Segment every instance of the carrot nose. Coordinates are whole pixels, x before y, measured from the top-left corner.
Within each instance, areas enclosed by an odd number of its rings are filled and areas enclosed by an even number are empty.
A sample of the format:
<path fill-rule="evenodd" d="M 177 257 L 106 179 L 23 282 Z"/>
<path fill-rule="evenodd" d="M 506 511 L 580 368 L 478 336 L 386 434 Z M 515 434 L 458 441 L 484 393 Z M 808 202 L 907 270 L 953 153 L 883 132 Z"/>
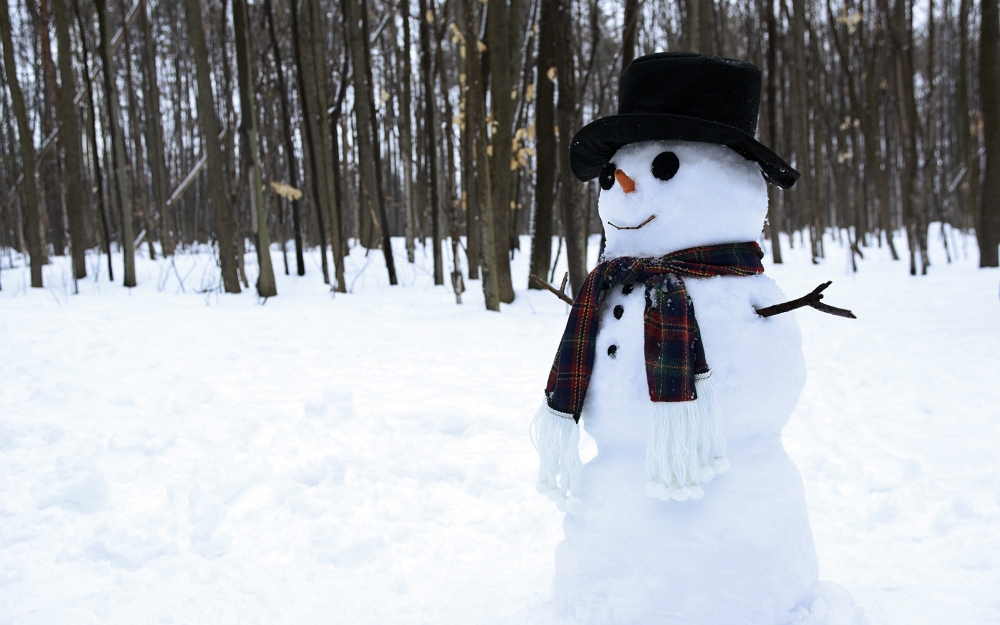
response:
<path fill-rule="evenodd" d="M 635 183 L 622 169 L 617 169 L 615 173 L 615 177 L 625 194 L 632 193 L 635 189 Z"/>

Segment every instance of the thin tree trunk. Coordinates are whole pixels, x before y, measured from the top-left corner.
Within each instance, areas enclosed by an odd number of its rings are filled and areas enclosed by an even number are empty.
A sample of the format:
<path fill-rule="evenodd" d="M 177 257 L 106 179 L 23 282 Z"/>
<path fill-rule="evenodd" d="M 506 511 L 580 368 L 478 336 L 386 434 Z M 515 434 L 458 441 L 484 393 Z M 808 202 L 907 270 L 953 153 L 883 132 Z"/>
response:
<path fill-rule="evenodd" d="M 495 269 L 498 281 L 500 300 L 506 304 L 515 300 L 510 270 L 509 252 L 511 245 L 509 240 L 511 209 L 512 156 L 511 150 L 514 109 L 511 92 L 514 87 L 515 68 L 512 62 L 512 32 L 520 21 L 520 4 L 519 0 L 493 0 L 489 0 L 487 7 L 487 41 L 489 61 L 491 118 L 495 129 L 491 137 L 492 157 L 490 169 L 491 179 L 491 201 L 495 230 Z"/>
<path fill-rule="evenodd" d="M 999 267 L 998 248 L 1000 241 L 1000 57 L 1000 12 L 997 0 L 981 0 L 980 64 L 979 71 L 980 93 L 984 140 L 986 158 L 977 233 L 980 251 L 980 267 Z"/>
<path fill-rule="evenodd" d="M 560 165 L 558 198 L 565 236 L 570 285 L 574 293 L 579 291 L 587 275 L 586 255 L 587 239 L 587 211 L 582 204 L 581 191 L 582 186 L 572 173 L 569 160 L 571 138 L 579 127 L 579 110 L 577 106 L 577 94 L 571 7 L 571 0 L 558 0 L 556 15 L 556 60 L 558 83 L 558 96 L 557 115 L 559 131 L 559 153 Z"/>
<path fill-rule="evenodd" d="M 221 125 L 215 108 L 211 83 L 211 74 L 199 0 L 184 0 L 185 13 L 188 35 L 196 68 L 198 114 L 202 132 L 206 157 L 206 173 L 209 178 L 216 181 L 226 180 L 223 164 L 224 155 L 219 139 Z M 234 221 L 225 185 L 216 183 L 208 185 L 215 220 L 223 285 L 226 293 L 237 293 L 241 291 L 237 270 L 236 250 L 234 243 Z"/>
<path fill-rule="evenodd" d="M 263 8 L 267 19 L 269 36 L 274 56 L 275 71 L 279 89 L 279 97 L 284 144 L 285 160 L 288 170 L 289 184 L 296 189 L 300 188 L 298 166 L 291 127 L 291 115 L 286 84 L 279 45 L 276 34 L 273 8 L 271 0 L 264 0 Z M 303 244 L 300 217 L 300 199 L 291 199 L 293 224 L 293 232 L 295 244 L 297 276 L 305 275 Z"/>
<path fill-rule="evenodd" d="M 134 250 L 133 211 L 132 202 L 128 192 L 125 168 L 127 162 L 123 135 L 120 123 L 118 99 L 111 46 L 111 27 L 107 11 L 106 0 L 95 0 L 99 19 L 101 56 L 103 65 L 105 95 L 107 105 L 108 129 L 111 136 L 114 180 L 114 191 L 121 214 L 121 242 L 124 259 L 124 275 L 123 286 L 128 287 L 136 286 Z"/>
<path fill-rule="evenodd" d="M 48 251 L 46 237 L 52 244 L 55 255 L 60 256 L 65 255 L 66 241 L 66 230 L 63 203 L 63 192 L 58 155 L 55 150 L 48 150 L 38 155 L 38 173 L 43 191 L 42 199 L 47 210 L 39 215 L 42 221 L 43 254 L 47 255 Z M 27 5 L 30 13 L 37 13 L 35 21 L 38 33 L 38 50 L 40 54 L 41 76 L 41 105 L 40 126 L 42 139 L 49 137 L 58 125 L 57 109 L 57 86 L 55 65 L 52 57 L 49 25 L 51 14 L 48 0 L 39 0 L 36 7 L 33 0 L 28 0 Z"/>
<path fill-rule="evenodd" d="M 639 12 L 640 5 L 639 0 L 625 0 L 624 9 L 624 27 L 622 39 L 622 58 L 621 67 L 623 71 L 632 61 L 635 57 L 635 52 L 638 28 Z M 546 0 L 542 0 L 542 9 L 545 10 Z M 542 27 L 540 22 L 539 28 Z M 549 10 L 551 12 L 551 6 Z"/>
<path fill-rule="evenodd" d="M 816 239 L 813 197 L 811 187 L 819 182 L 811 179 L 808 98 L 809 80 L 806 56 L 806 44 L 805 37 L 806 29 L 805 0 L 792 0 L 794 14 L 791 25 L 792 69 L 792 78 L 794 94 L 793 134 L 795 138 L 795 166 L 802 175 L 798 181 L 794 192 L 796 208 L 806 219 L 813 234 L 811 238 L 811 255 L 813 263 L 817 263 L 818 249 Z"/>
<path fill-rule="evenodd" d="M 131 170 L 132 188 L 136 201 L 138 212 L 141 216 L 147 234 L 145 238 L 148 244 L 150 259 L 155 261 L 156 255 L 154 244 L 154 229 L 152 220 L 150 219 L 142 144 L 142 131 L 140 119 L 140 108 L 137 104 L 133 78 L 131 44 L 127 26 L 122 31 L 126 73 L 127 97 L 129 105 L 129 117 L 132 127 L 132 141 L 135 163 Z M 119 0 L 120 11 L 123 16 L 128 15 L 124 0 Z"/>
<path fill-rule="evenodd" d="M 489 170 L 488 141 L 486 129 L 485 96 L 482 80 L 481 69 L 483 65 L 479 48 L 480 43 L 475 16 L 477 2 L 473 0 L 463 0 L 464 27 L 466 43 L 466 71 L 468 79 L 466 122 L 470 131 L 470 140 L 474 143 L 476 187 L 478 200 L 480 204 L 480 220 L 481 240 L 484 252 L 481 259 L 482 279 L 485 303 L 487 310 L 499 311 L 500 302 L 498 280 L 494 267 L 496 263 L 495 255 L 489 252 L 495 248 L 495 226 L 492 212 L 487 206 L 491 195 Z"/>
<path fill-rule="evenodd" d="M 29 124 L 23 95 L 17 75 L 17 70 L 11 32 L 11 24 L 8 9 L 8 0 L 0 0 L 0 40 L 3 46 L 4 63 L 8 87 L 17 122 L 20 148 L 22 159 L 23 187 L 25 196 L 24 215 L 25 238 L 30 259 L 31 287 L 36 288 L 43 288 L 42 268 L 43 264 L 42 251 L 43 242 L 40 229 L 38 189 L 36 185 L 35 152 L 32 133 Z"/>
<path fill-rule="evenodd" d="M 919 244 L 917 206 L 919 200 L 916 196 L 918 172 L 917 139 L 916 135 L 918 122 L 913 77 L 913 63 L 909 21 L 907 15 L 906 0 L 896 0 L 890 14 L 887 0 L 880 0 L 888 22 L 891 43 L 894 51 L 896 92 L 900 101 L 900 137 L 903 159 L 903 170 L 900 182 L 901 190 L 901 203 L 903 222 L 907 229 L 910 258 L 910 275 L 917 275 L 916 257 Z"/>
<path fill-rule="evenodd" d="M 956 120 L 959 160 L 965 170 L 960 192 L 967 211 L 973 215 L 973 222 L 978 233 L 979 229 L 975 217 L 979 214 L 980 170 L 980 158 L 978 154 L 978 138 L 972 129 L 970 115 L 971 89 L 970 48 L 972 43 L 969 39 L 969 19 L 973 4 L 972 0 L 961 0 L 959 11 L 959 27 L 958 44 L 960 48 L 956 92 Z"/>
<path fill-rule="evenodd" d="M 450 233 L 453 261 L 453 270 L 451 274 L 452 284 L 457 303 L 461 304 L 461 294 L 464 290 L 459 251 L 461 245 L 458 213 L 459 206 L 454 195 L 456 187 L 455 176 L 453 119 L 454 115 L 449 94 L 449 86 L 445 69 L 442 46 L 444 30 L 440 29 L 436 41 L 436 63 L 444 107 L 443 113 L 444 121 L 444 140 L 442 147 L 446 158 L 441 163 L 447 167 L 446 176 L 442 176 L 445 188 L 445 193 L 442 199 L 447 207 L 450 227 Z"/>
<path fill-rule="evenodd" d="M 434 285 L 443 285 L 443 258 L 441 246 L 440 219 L 440 209 L 437 182 L 437 143 L 434 116 L 435 104 L 434 100 L 433 77 L 431 67 L 430 29 L 433 24 L 428 24 L 428 10 L 426 0 L 419 0 L 420 26 L 419 34 L 420 48 L 420 65 L 424 96 L 424 151 L 428 172 L 427 183 L 430 188 L 432 244 L 434 263 Z"/>
<path fill-rule="evenodd" d="M 461 114 L 462 184 L 462 207 L 465 214 L 467 238 L 466 253 L 468 265 L 468 276 L 470 280 L 480 278 L 480 265 L 482 253 L 480 215 L 481 211 L 481 200 L 478 193 L 475 156 L 476 144 L 474 135 L 475 131 L 469 123 L 469 101 L 468 62 L 469 49 L 477 44 L 475 34 L 470 35 L 465 33 L 460 42 L 460 64 Z M 465 27 L 465 5 L 460 2 L 457 6 L 458 17 L 455 24 L 462 23 L 461 32 Z M 476 22 L 476 16 L 472 14 L 472 23 Z"/>
<path fill-rule="evenodd" d="M 96 114 L 86 32 L 86 27 L 77 0 L 73 0 L 73 5 L 80 33 L 82 63 L 86 94 L 86 102 L 88 114 L 88 138 L 93 166 L 94 183 L 104 248 L 107 258 L 109 281 L 114 281 L 113 267 L 110 244 L 111 240 L 110 223 L 107 205 L 105 201 L 105 189 L 100 157 L 100 150 L 97 142 L 96 121 Z"/>
<path fill-rule="evenodd" d="M 256 285 L 259 296 L 264 298 L 276 296 L 277 292 L 270 253 L 270 238 L 267 226 L 267 213 L 264 199 L 258 139 L 256 104 L 254 100 L 253 70 L 250 49 L 249 20 L 246 0 L 234 0 L 232 5 L 237 61 L 237 66 L 241 108 L 241 122 L 240 127 L 242 138 L 241 144 L 249 182 L 249 195 L 252 219 L 252 229 L 256 237 L 255 244 L 259 268 L 259 275 Z"/>
<path fill-rule="evenodd" d="M 302 7 L 306 12 L 300 21 L 296 0 L 291 0 L 289 5 L 291 9 L 293 40 L 298 68 L 299 100 L 303 115 L 302 132 L 306 151 L 307 163 L 317 218 L 318 232 L 320 240 L 321 261 L 324 283 L 330 284 L 328 261 L 326 250 L 326 233 L 324 223 L 324 214 L 328 209 L 328 199 L 323 178 L 322 164 L 318 161 L 326 151 L 321 149 L 324 144 L 321 140 L 318 125 L 326 116 L 325 110 L 320 111 L 317 100 L 316 69 L 313 56 L 312 29 L 320 25 L 311 23 L 311 0 L 305 0 Z"/>
<path fill-rule="evenodd" d="M 779 71 L 777 63 L 777 30 L 774 9 L 774 0 L 766 0 L 766 17 L 768 38 L 767 51 L 767 76 L 766 83 L 768 134 L 768 142 L 772 150 L 778 150 L 778 138 L 777 81 Z M 772 259 L 775 264 L 781 264 L 782 260 L 780 234 L 781 230 L 781 209 L 778 188 L 774 185 L 768 185 L 769 206 L 768 211 L 769 236 L 771 240 Z"/>
<path fill-rule="evenodd" d="M 147 13 L 148 9 L 144 0 L 139 0 L 144 3 L 139 9 L 138 21 L 143 34 L 143 77 L 146 120 L 146 141 L 148 161 L 151 173 L 153 197 L 152 206 L 159 215 L 161 250 L 164 257 L 173 255 L 175 248 L 174 222 L 172 212 L 166 204 L 169 195 L 160 99 L 159 79 L 156 67 L 156 47 Z"/>
<path fill-rule="evenodd" d="M 413 156 L 411 108 L 411 87 L 410 79 L 412 72 L 411 59 L 410 12 L 410 0 L 400 0 L 400 12 L 403 25 L 403 47 L 402 51 L 403 69 L 401 80 L 402 86 L 400 105 L 399 134 L 400 149 L 403 156 L 402 160 L 404 181 L 403 185 L 406 247 L 408 262 L 413 263 L 415 259 L 415 219 L 412 160 Z"/>
<path fill-rule="evenodd" d="M 536 153 L 535 211 L 532 223 L 532 243 L 530 265 L 530 274 L 548 276 L 551 259 L 553 217 L 552 213 L 555 196 L 555 175 L 557 167 L 557 151 L 555 131 L 554 80 L 556 73 L 555 61 L 556 13 L 558 9 L 558 0 L 541 0 L 539 27 L 539 47 L 537 63 L 537 83 L 535 105 Z M 528 280 L 528 289 L 542 289 L 535 281 Z"/>
<path fill-rule="evenodd" d="M 866 109 L 862 121 L 865 140 L 866 175 L 871 175 L 878 205 L 878 214 L 879 226 L 884 234 L 893 260 L 899 259 L 894 240 L 892 222 L 890 212 L 890 200 L 887 165 L 882 148 L 880 126 L 881 108 L 880 87 L 876 72 L 875 59 L 870 52 L 872 44 L 866 37 L 865 23 L 863 20 L 860 24 L 861 58 L 863 67 L 868 68 L 864 75 L 866 98 Z"/>
<path fill-rule="evenodd" d="M 368 205 L 377 218 L 381 232 L 381 243 L 391 286 L 397 284 L 382 177 L 381 149 L 378 143 L 378 132 L 370 54 L 367 0 L 344 0 L 345 14 L 353 68 L 355 100 L 354 108 L 357 131 L 357 143 L 362 193 L 361 206 Z"/>
<path fill-rule="evenodd" d="M 61 126 L 59 139 L 64 157 L 65 191 L 65 208 L 69 225 L 70 244 L 74 276 L 78 280 L 86 277 L 85 251 L 86 247 L 85 212 L 89 205 L 86 188 L 83 178 L 83 159 L 79 115 L 74 100 L 76 93 L 75 77 L 72 64 L 72 45 L 69 28 L 70 22 L 66 0 L 53 0 L 53 10 L 55 21 L 60 79 L 59 113 Z"/>

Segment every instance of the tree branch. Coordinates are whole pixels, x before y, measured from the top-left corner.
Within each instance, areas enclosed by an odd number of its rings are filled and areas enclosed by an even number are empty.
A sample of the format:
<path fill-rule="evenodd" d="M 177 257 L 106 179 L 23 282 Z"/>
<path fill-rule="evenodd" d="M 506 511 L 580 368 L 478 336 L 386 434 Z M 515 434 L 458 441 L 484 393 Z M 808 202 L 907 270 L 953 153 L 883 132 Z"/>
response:
<path fill-rule="evenodd" d="M 572 306 L 575 302 L 572 298 L 565 294 L 564 290 L 568 279 L 568 271 L 564 276 L 561 287 L 558 289 L 553 286 L 541 278 L 534 274 L 530 274 L 530 279 L 540 286 L 548 290 L 566 303 Z"/>
<path fill-rule="evenodd" d="M 763 317 L 768 317 L 787 312 L 803 307 L 808 306 L 825 313 L 846 318 L 857 319 L 852 311 L 845 309 L 835 307 L 819 302 L 823 297 L 822 293 L 832 282 L 829 281 L 818 286 L 810 293 L 800 298 L 760 309 L 755 308 L 757 314 Z"/>

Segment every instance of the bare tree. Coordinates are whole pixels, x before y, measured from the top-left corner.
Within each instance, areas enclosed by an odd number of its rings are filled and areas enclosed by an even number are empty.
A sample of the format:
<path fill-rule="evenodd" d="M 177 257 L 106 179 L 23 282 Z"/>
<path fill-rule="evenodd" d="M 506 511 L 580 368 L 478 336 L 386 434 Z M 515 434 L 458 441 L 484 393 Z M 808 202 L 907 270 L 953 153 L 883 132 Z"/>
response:
<path fill-rule="evenodd" d="M 981 0 L 980 64 L 979 69 L 981 107 L 983 119 L 983 132 L 986 156 L 979 219 L 977 224 L 980 252 L 980 267 L 998 267 L 998 245 L 1000 241 L 1000 55 L 1000 11 L 997 0 Z"/>
<path fill-rule="evenodd" d="M 55 20 L 60 80 L 59 108 L 60 130 L 59 142 L 62 149 L 65 190 L 64 206 L 68 222 L 74 276 L 79 280 L 87 276 L 85 258 L 86 244 L 85 213 L 90 208 L 83 175 L 82 137 L 78 110 L 75 103 L 76 83 L 73 69 L 68 0 L 53 0 L 52 8 Z"/>
<path fill-rule="evenodd" d="M 354 98 L 354 110 L 357 130 L 356 134 L 362 195 L 359 199 L 360 205 L 367 208 L 374 217 L 373 222 L 378 223 L 381 231 L 381 243 L 391 286 L 397 284 L 382 177 L 382 163 L 381 150 L 377 142 L 378 131 L 370 53 L 367 2 L 363 0 L 343 0 L 345 19 L 345 30 L 348 36 L 353 72 Z"/>
<path fill-rule="evenodd" d="M 142 77 L 144 88 L 144 104 L 147 154 L 151 175 L 153 195 L 152 205 L 159 215 L 161 250 L 164 256 L 170 256 L 174 253 L 175 245 L 173 216 L 166 203 L 168 192 L 163 128 L 161 114 L 159 80 L 156 65 L 156 45 L 152 33 L 145 0 L 139 0 L 140 4 L 137 8 L 139 25 L 143 35 L 142 64 Z"/>
<path fill-rule="evenodd" d="M 489 208 L 489 200 L 491 196 L 489 166 L 485 92 L 482 82 L 482 62 L 480 50 L 485 47 L 479 38 L 479 29 L 476 24 L 476 2 L 472 0 L 462 0 L 466 46 L 467 99 L 466 112 L 466 121 L 474 147 L 472 151 L 475 158 L 476 193 L 481 208 L 479 220 L 483 253 L 480 261 L 485 304 L 488 310 L 499 311 L 500 298 L 498 280 L 495 269 L 496 257 L 490 251 L 495 249 L 495 223 L 492 212 Z"/>
<path fill-rule="evenodd" d="M 115 75 L 111 39 L 112 35 L 106 0 L 95 0 L 98 15 L 100 32 L 100 50 L 103 67 L 106 110 L 108 121 L 108 131 L 111 136 L 114 180 L 113 188 L 121 214 L 121 243 L 124 259 L 124 274 L 123 285 L 127 287 L 136 287 L 134 248 L 133 209 L 126 174 L 127 160 L 123 134 L 120 121 L 117 87 L 115 83 Z"/>
<path fill-rule="evenodd" d="M 296 189 L 300 186 L 298 176 L 298 166 L 291 127 L 291 112 L 288 100 L 288 91 L 285 81 L 284 70 L 274 22 L 274 12 L 271 0 L 264 0 L 263 9 L 266 17 L 271 46 L 274 56 L 275 71 L 279 90 L 280 114 L 284 141 L 285 161 L 288 172 L 290 186 Z M 301 276 L 305 274 L 302 234 L 300 220 L 300 202 L 298 197 L 289 198 L 292 206 L 293 226 L 293 233 L 295 242 L 297 275 Z"/>
<path fill-rule="evenodd" d="M 199 0 L 185 0 L 184 9 L 188 38 L 192 48 L 196 71 L 198 116 L 204 141 L 204 147 L 208 174 L 214 181 L 226 181 L 223 163 L 224 156 L 220 142 L 221 126 L 215 107 L 212 89 L 211 74 Z M 228 293 L 237 293 L 241 291 L 237 271 L 236 249 L 234 243 L 234 221 L 225 186 L 217 183 L 209 186 L 210 199 L 214 216 L 224 290 Z"/>
<path fill-rule="evenodd" d="M 535 209 L 532 221 L 532 241 L 530 267 L 530 274 L 547 277 L 551 261 L 553 226 L 553 207 L 555 196 L 555 176 L 557 169 L 555 123 L 555 87 L 554 82 L 557 72 L 555 64 L 556 14 L 558 10 L 558 0 L 540 0 L 541 4 L 539 24 L 539 45 L 536 68 L 535 121 L 536 176 L 535 181 Z M 531 290 L 543 288 L 530 279 L 528 286 Z"/>
<path fill-rule="evenodd" d="M 252 223 L 259 268 L 259 274 L 256 286 L 259 297 L 272 297 L 277 295 L 274 274 L 270 254 L 270 238 L 267 226 L 266 207 L 264 200 L 261 171 L 256 104 L 254 100 L 254 86 L 252 60 L 250 54 L 249 20 L 246 0 L 233 0 L 232 10 L 233 14 L 241 108 L 240 132 L 245 146 L 242 152 L 248 181 Z"/>
<path fill-rule="evenodd" d="M 42 267 L 44 263 L 42 255 L 43 240 L 41 234 L 39 214 L 39 200 L 36 182 L 36 162 L 33 136 L 28 120 L 23 93 L 20 88 L 11 33 L 11 24 L 7 0 L 0 0 L 0 42 L 3 46 L 4 64 L 8 86 L 17 124 L 22 164 L 23 186 L 25 197 L 24 212 L 24 225 L 26 242 L 30 259 L 31 286 L 35 288 L 43 288 Z"/>

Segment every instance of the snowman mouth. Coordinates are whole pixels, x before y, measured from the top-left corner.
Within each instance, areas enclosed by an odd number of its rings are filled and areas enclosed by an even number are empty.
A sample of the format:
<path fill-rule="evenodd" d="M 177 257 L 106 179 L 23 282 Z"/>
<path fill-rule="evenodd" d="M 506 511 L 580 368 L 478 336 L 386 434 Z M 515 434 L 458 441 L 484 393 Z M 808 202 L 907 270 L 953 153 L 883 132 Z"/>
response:
<path fill-rule="evenodd" d="M 619 230 L 637 230 L 641 228 L 649 223 L 655 219 L 656 215 L 654 214 L 649 216 L 646 220 L 639 224 L 634 226 L 619 226 L 609 221 L 607 224 Z"/>

